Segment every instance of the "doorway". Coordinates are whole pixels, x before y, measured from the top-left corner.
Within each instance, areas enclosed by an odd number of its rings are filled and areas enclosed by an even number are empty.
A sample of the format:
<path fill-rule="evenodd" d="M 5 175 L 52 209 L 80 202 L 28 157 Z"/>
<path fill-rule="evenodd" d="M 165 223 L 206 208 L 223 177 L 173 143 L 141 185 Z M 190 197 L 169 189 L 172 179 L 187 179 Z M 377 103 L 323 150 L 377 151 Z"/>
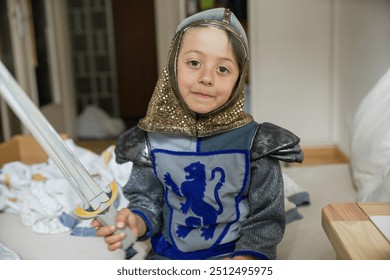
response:
<path fill-rule="evenodd" d="M 118 96 L 120 116 L 128 126 L 132 126 L 137 123 L 139 119 L 145 115 L 147 107 L 155 86 L 157 79 L 157 59 L 154 2 L 153 0 L 136 1 L 118 0 L 114 0 L 112 4 L 114 26 L 116 59 L 117 69 Z"/>
<path fill-rule="evenodd" d="M 88 105 L 94 105 L 105 111 L 109 116 L 122 118 L 128 128 L 133 126 L 144 116 L 157 79 L 157 66 L 154 18 L 154 0 L 139 1 L 117 0 L 88 1 L 70 0 L 68 4 L 68 11 L 70 38 L 72 48 L 73 74 L 74 75 L 76 110 L 79 115 Z"/>

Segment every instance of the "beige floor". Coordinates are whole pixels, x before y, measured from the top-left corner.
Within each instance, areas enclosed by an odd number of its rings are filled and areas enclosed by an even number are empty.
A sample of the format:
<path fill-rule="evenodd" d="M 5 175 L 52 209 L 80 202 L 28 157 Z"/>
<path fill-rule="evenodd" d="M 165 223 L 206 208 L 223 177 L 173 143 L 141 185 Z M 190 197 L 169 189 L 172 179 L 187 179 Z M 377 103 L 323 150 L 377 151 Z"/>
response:
<path fill-rule="evenodd" d="M 349 164 L 341 163 L 343 164 L 332 164 L 314 165 L 298 167 L 290 167 L 284 168 L 284 172 L 301 188 L 309 193 L 311 204 L 304 206 L 299 206 L 298 211 L 304 218 L 287 224 L 284 237 L 278 248 L 278 259 L 313 260 L 332 260 L 336 258 L 335 252 L 322 227 L 321 218 L 322 208 L 330 203 L 351 201 L 355 201 L 357 194 L 352 182 Z"/>

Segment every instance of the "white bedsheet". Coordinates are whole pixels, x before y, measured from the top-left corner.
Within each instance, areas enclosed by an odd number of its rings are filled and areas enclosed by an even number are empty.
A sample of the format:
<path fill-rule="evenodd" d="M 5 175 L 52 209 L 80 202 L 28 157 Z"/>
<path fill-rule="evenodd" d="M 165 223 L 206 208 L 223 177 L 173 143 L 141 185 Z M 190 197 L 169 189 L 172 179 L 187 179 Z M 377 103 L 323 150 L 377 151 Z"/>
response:
<path fill-rule="evenodd" d="M 58 218 L 63 213 L 71 214 L 73 210 L 83 202 L 73 188 L 63 176 L 53 162 L 50 160 L 46 163 L 27 165 L 20 162 L 12 162 L 4 165 L 1 170 L 0 179 L 0 196 L 2 201 L 0 210 L 6 213 L 10 213 L 19 215 L 23 224 L 34 231 L 40 233 L 51 234 L 71 231 L 69 227 L 63 225 Z M 128 202 L 126 198 L 122 195 L 121 189 L 128 179 L 132 166 L 131 162 L 120 165 L 115 162 L 114 146 L 109 147 L 106 151 L 99 155 L 75 145 L 71 139 L 65 141 L 97 183 L 102 189 L 114 180 L 119 186 L 119 196 L 116 206 L 120 209 L 127 206 Z M 82 222 L 85 226 L 89 226 L 90 220 Z"/>

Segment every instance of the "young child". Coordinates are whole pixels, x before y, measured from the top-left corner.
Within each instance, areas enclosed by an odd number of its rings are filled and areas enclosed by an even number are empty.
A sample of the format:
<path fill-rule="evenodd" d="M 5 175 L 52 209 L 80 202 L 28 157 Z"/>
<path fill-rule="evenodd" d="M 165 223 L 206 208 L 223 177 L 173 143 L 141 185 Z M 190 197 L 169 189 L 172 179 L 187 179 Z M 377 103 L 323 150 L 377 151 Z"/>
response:
<path fill-rule="evenodd" d="M 248 67 L 248 42 L 245 32 L 236 17 L 228 10 L 220 8 L 204 11 L 189 17 L 180 24 L 173 39 L 167 63 L 158 81 L 145 117 L 139 121 L 138 125 L 122 134 L 118 140 L 116 148 L 117 162 L 122 163 L 132 160 L 133 166 L 129 181 L 123 190 L 130 202 L 127 209 L 122 209 L 118 214 L 116 227 L 121 228 L 128 226 L 140 239 L 151 238 L 152 250 L 148 259 L 275 259 L 277 245 L 283 237 L 285 224 L 283 181 L 279 160 L 290 162 L 301 162 L 303 158 L 298 137 L 286 130 L 270 123 L 257 124 L 250 115 L 244 112 L 244 85 Z M 116 233 L 114 225 L 98 228 L 97 235 L 104 237 L 110 251 L 121 247 L 122 234 Z M 98 221 L 94 221 L 93 225 L 99 227 Z"/>

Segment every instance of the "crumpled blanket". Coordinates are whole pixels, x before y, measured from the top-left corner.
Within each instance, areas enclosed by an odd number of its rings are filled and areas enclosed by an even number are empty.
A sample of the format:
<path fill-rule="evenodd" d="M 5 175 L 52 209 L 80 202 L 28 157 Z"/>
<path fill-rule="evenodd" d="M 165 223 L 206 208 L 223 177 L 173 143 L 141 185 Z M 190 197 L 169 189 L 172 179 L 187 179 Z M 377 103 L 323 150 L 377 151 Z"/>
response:
<path fill-rule="evenodd" d="M 6 163 L 0 171 L 0 211 L 19 215 L 23 224 L 38 233 L 52 234 L 64 232 L 69 232 L 73 235 L 86 236 L 94 235 L 96 231 L 90 226 L 91 220 L 80 221 L 73 216 L 72 212 L 77 206 L 81 205 L 82 201 L 72 187 L 63 176 L 53 161 L 49 159 L 46 163 L 27 165 L 20 162 Z M 115 160 L 114 146 L 110 146 L 100 155 L 78 146 L 69 138 L 65 142 L 87 170 L 94 178 L 98 185 L 104 187 L 113 181 L 117 183 L 119 190 L 118 199 L 114 204 L 118 210 L 127 207 L 128 201 L 124 196 L 121 190 L 128 180 L 132 167 L 132 163 L 117 164 Z M 285 186 L 285 197 L 286 219 L 288 223 L 302 218 L 298 211 L 297 206 L 311 203 L 308 193 L 304 191 L 292 180 L 287 175 L 283 174 Z"/>
<path fill-rule="evenodd" d="M 36 232 L 50 234 L 65 232 L 70 232 L 76 235 L 78 231 L 82 236 L 85 230 L 79 230 L 85 227 L 90 227 L 91 220 L 80 221 L 76 219 L 72 224 L 66 223 L 65 214 L 72 217 L 72 210 L 83 203 L 73 188 L 67 181 L 52 160 L 49 159 L 46 163 L 27 165 L 20 162 L 13 162 L 5 164 L 1 170 L 0 177 L 0 211 L 19 215 L 23 224 Z M 119 190 L 118 200 L 114 204 L 120 209 L 126 207 L 128 203 L 127 199 L 122 194 L 121 189 L 128 180 L 132 167 L 132 162 L 119 165 L 115 161 L 114 146 L 108 147 L 100 156 L 88 150 L 75 145 L 74 141 L 69 139 L 64 141 L 70 148 L 90 174 L 92 175 L 97 184 L 103 188 L 113 181 L 117 183 Z"/>
<path fill-rule="evenodd" d="M 20 260 L 21 258 L 17 253 L 0 242 L 0 260 Z"/>

